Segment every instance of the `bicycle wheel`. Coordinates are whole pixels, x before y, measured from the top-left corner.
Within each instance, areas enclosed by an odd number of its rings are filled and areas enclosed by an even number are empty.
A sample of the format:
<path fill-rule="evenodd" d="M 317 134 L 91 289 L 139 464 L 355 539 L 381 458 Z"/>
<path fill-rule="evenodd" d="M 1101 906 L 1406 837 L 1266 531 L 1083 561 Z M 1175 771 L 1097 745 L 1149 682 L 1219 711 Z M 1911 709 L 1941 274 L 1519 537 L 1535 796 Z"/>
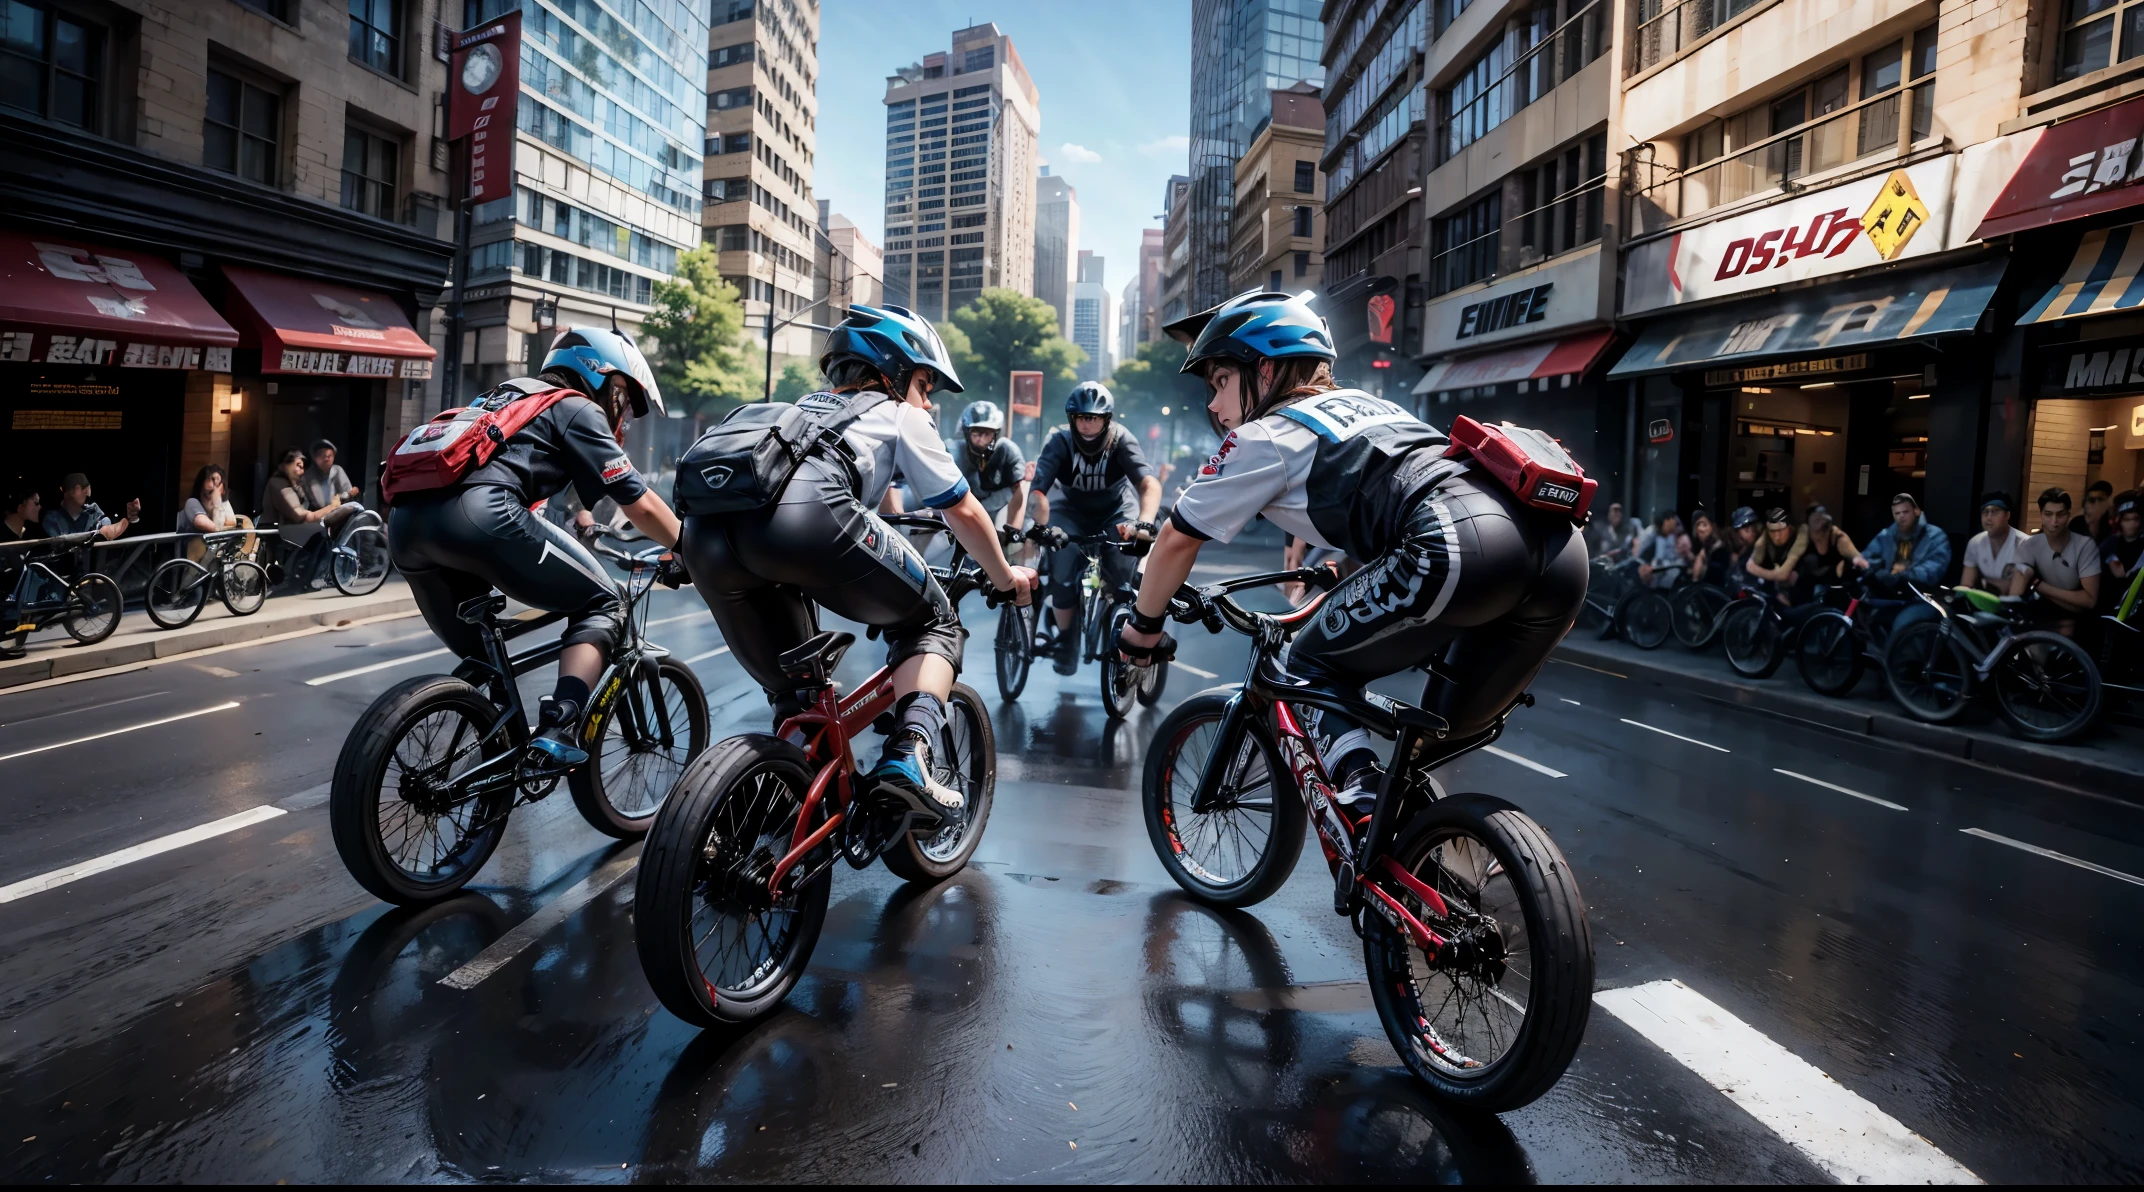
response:
<path fill-rule="evenodd" d="M 1911 717 L 1938 724 L 1956 718 L 1970 702 L 1976 682 L 1972 667 L 1956 641 L 1946 640 L 1943 621 L 1917 622 L 1893 633 L 1885 650 L 1882 668 L 1886 687 L 1892 697 Z"/>
<path fill-rule="evenodd" d="M 1509 802 L 1480 794 L 1457 794 L 1431 803 L 1401 828 L 1391 858 L 1444 899 L 1449 915 L 1441 917 L 1396 882 L 1386 887 L 1409 911 L 1448 939 L 1433 957 L 1373 909 L 1362 914 L 1365 959 L 1373 1003 L 1394 1048 L 1410 1071 L 1436 1095 L 1469 1108 L 1501 1113 L 1533 1102 L 1561 1079 L 1583 1037 L 1591 1006 L 1594 960 L 1587 913 L 1567 862 L 1545 831 Z"/>
<path fill-rule="evenodd" d="M 1215 904 L 1242 907 L 1256 904 L 1276 892 L 1287 880 L 1301 851 L 1307 816 L 1295 789 L 1259 732 L 1249 730 L 1224 763 L 1229 766 L 1214 804 L 1201 812 L 1191 807 L 1203 773 L 1213 761 L 1231 694 L 1217 691 L 1192 697 L 1172 711 L 1157 730 L 1144 767 L 1141 807 L 1151 841 L 1165 869 L 1184 890 Z"/>
<path fill-rule="evenodd" d="M 383 693 L 359 718 L 343 746 L 334 769 L 329 802 L 331 828 L 339 855 L 354 879 L 375 897 L 404 906 L 433 902 L 457 891 L 477 873 L 502 839 L 513 796 L 512 788 L 481 794 L 456 793 L 455 782 L 485 760 L 486 735 L 503 713 L 471 685 L 457 678 L 434 675 L 412 678 Z"/>
<path fill-rule="evenodd" d="M 2033 741 L 2054 742 L 2072 739 L 2088 730 L 2097 720 L 2102 701 L 2102 681 L 2096 665 L 2084 647 L 2058 633 L 2042 630 L 2023 633 L 2012 640 L 1990 676 L 1998 712 L 2017 735 Z"/>
<path fill-rule="evenodd" d="M 666 1008 L 685 1022 L 704 1027 L 752 1021 L 776 1009 L 802 974 L 823 924 L 831 881 L 830 868 L 805 883 L 787 882 L 779 898 L 770 896 L 768 882 L 775 864 L 788 851 L 812 776 L 800 748 L 770 735 L 746 734 L 720 742 L 687 767 L 647 837 L 637 877 L 634 908 L 636 946 L 646 978 Z M 834 845 L 827 841 L 798 863 L 801 870 L 823 866 Z"/>
<path fill-rule="evenodd" d="M 144 595 L 145 610 L 153 623 L 164 629 L 176 629 L 191 623 L 205 607 L 208 595 L 208 573 L 194 562 L 184 559 L 171 559 L 159 566 L 152 576 Z"/>
<path fill-rule="evenodd" d="M 1135 705 L 1143 679 L 1140 668 L 1126 660 L 1115 647 L 1121 627 L 1131 616 L 1130 605 L 1115 605 L 1108 618 L 1097 618 L 1105 638 L 1092 644 L 1092 652 L 1099 654 L 1100 685 L 1103 705 L 1109 719 L 1120 719 L 1128 715 Z"/>
<path fill-rule="evenodd" d="M 887 868 L 903 880 L 933 882 L 948 878 L 965 867 L 983 835 L 993 804 L 996 761 L 994 731 L 979 694 L 964 684 L 955 684 L 946 705 L 948 722 L 930 748 L 934 777 L 942 784 L 962 792 L 967 804 L 959 817 L 950 816 L 928 837 L 912 832 L 882 855 Z"/>
<path fill-rule="evenodd" d="M 1622 638 L 1641 649 L 1650 650 L 1657 648 L 1671 636 L 1673 615 L 1667 597 L 1654 589 L 1642 588 L 1632 592 L 1619 604 L 1616 615 L 1618 632 Z"/>
<path fill-rule="evenodd" d="M 258 564 L 245 559 L 226 563 L 221 577 L 221 599 L 233 616 L 247 616 L 259 611 L 265 601 L 270 584 L 265 570 Z"/>
<path fill-rule="evenodd" d="M 101 573 L 91 573 L 74 583 L 68 591 L 68 602 L 63 622 L 66 633 L 82 644 L 95 644 L 108 638 L 116 629 L 123 614 L 123 598 L 117 583 Z"/>
<path fill-rule="evenodd" d="M 568 773 L 568 787 L 583 818 L 598 831 L 618 839 L 636 839 L 646 834 L 660 806 L 690 761 L 707 747 L 710 728 L 706 695 L 695 673 L 673 657 L 663 657 L 648 671 L 635 666 L 630 675 L 621 667 L 601 689 L 584 720 L 583 740 L 591 760 Z"/>
<path fill-rule="evenodd" d="M 1024 690 L 1033 659 L 1033 643 L 1037 604 L 1032 602 L 1027 605 L 1007 604 L 1001 607 L 994 647 L 997 683 L 1002 700 L 1009 702 L 1017 699 Z"/>
<path fill-rule="evenodd" d="M 1719 613 L 1729 604 L 1729 598 L 1723 590 L 1711 584 L 1691 584 L 1679 590 L 1670 598 L 1672 630 L 1677 641 L 1688 649 L 1699 650 L 1711 645 L 1718 632 Z"/>
<path fill-rule="evenodd" d="M 345 595 L 362 596 L 377 590 L 385 580 L 389 565 L 388 547 L 385 533 L 376 526 L 361 526 L 350 533 L 331 553 L 330 576 L 335 587 Z"/>
<path fill-rule="evenodd" d="M 1737 673 L 1748 678 L 1759 679 L 1770 677 L 1783 660 L 1782 637 L 1779 621 L 1770 614 L 1761 601 L 1751 600 L 1729 610 L 1722 622 L 1720 631 L 1729 663 Z"/>
<path fill-rule="evenodd" d="M 1157 705 L 1165 691 L 1171 664 L 1166 661 L 1157 661 L 1144 669 L 1136 689 L 1138 701 L 1141 706 L 1150 708 Z"/>
<path fill-rule="evenodd" d="M 1857 685 L 1863 672 L 1862 651 L 1852 621 L 1843 613 L 1828 609 L 1816 613 L 1803 625 L 1794 650 L 1797 667 L 1806 685 L 1815 693 L 1835 697 L 1844 696 Z"/>

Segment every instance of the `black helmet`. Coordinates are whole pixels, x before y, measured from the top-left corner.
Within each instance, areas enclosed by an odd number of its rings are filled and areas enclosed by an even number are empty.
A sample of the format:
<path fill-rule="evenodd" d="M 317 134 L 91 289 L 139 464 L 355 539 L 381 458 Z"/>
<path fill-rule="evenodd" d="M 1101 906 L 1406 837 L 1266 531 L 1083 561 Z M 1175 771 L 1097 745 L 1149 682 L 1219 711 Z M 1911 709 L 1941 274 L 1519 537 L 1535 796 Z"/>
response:
<path fill-rule="evenodd" d="M 1747 528 L 1757 523 L 1758 516 L 1755 510 L 1748 506 L 1741 506 L 1733 510 L 1730 516 L 1730 525 L 1736 530 Z"/>
<path fill-rule="evenodd" d="M 1079 383 L 1069 394 L 1065 406 L 1067 416 L 1084 415 L 1112 416 L 1114 411 L 1113 396 L 1106 386 L 1096 380 Z"/>

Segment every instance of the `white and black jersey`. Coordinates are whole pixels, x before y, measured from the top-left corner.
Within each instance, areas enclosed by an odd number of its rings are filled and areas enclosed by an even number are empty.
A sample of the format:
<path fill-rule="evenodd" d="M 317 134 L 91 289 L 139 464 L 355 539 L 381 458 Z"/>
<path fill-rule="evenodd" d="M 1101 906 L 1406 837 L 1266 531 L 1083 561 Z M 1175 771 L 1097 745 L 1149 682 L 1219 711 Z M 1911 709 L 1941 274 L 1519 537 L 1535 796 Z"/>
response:
<path fill-rule="evenodd" d="M 897 474 L 926 508 L 941 509 L 957 504 L 970 488 L 940 436 L 930 412 L 897 400 L 882 400 L 842 429 L 843 439 L 855 454 L 861 485 L 860 499 L 868 508 L 876 508 Z M 836 395 L 813 394 L 799 401 L 800 408 L 812 409 L 813 400 Z M 849 401 L 862 395 L 845 395 Z"/>

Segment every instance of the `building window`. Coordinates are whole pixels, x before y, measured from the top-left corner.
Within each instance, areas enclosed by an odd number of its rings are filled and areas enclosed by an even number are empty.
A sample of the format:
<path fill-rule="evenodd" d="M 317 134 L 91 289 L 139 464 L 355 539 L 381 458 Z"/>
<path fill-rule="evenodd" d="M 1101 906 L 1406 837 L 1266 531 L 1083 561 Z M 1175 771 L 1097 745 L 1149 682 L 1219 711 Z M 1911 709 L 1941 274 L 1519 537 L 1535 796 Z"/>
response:
<path fill-rule="evenodd" d="M 709 69 L 715 69 L 734 64 L 753 61 L 754 43 L 746 42 L 736 45 L 724 47 L 711 51 L 709 59 Z"/>
<path fill-rule="evenodd" d="M 994 46 L 967 51 L 964 57 L 962 73 L 966 73 L 991 69 L 994 65 Z"/>
<path fill-rule="evenodd" d="M 211 67 L 207 74 L 207 107 L 204 129 L 204 163 L 207 167 L 269 186 L 277 185 L 280 138 L 280 95 L 223 71 Z"/>
<path fill-rule="evenodd" d="M 1298 206 L 1293 209 L 1293 224 L 1292 235 L 1299 237 L 1309 237 L 1312 233 L 1313 209 L 1307 206 Z"/>
<path fill-rule="evenodd" d="M 2144 52 L 2144 5 L 2124 5 L 2118 0 L 2064 0 L 2061 9 L 2054 82 L 2065 82 L 2105 68 L 2117 61 L 2126 61 Z M 2115 52 L 2119 41 L 2119 57 Z"/>
<path fill-rule="evenodd" d="M 290 23 L 290 0 L 236 0 L 239 4 L 285 23 Z"/>
<path fill-rule="evenodd" d="M 341 202 L 345 208 L 386 220 L 393 220 L 396 203 L 400 146 L 397 141 L 353 127 L 346 127 Z"/>
<path fill-rule="evenodd" d="M 749 19 L 753 16 L 754 6 L 751 0 L 729 0 L 727 4 L 719 3 L 713 11 L 711 25 L 721 25 Z"/>
<path fill-rule="evenodd" d="M 1600 239 L 1602 234 L 1606 155 L 1606 134 L 1599 134 L 1514 175 L 1515 200 L 1521 213 L 1514 219 L 1518 269 Z"/>
<path fill-rule="evenodd" d="M 1860 98 L 1867 101 L 1900 88 L 1903 81 L 1915 81 L 1934 74 L 1936 51 L 1936 26 L 1932 24 L 1915 32 L 1911 37 L 1862 57 Z M 1899 105 L 1895 99 L 1863 107 L 1858 130 L 1858 155 L 1867 155 L 1898 144 Z M 1932 84 L 1913 89 L 1911 139 L 1919 140 L 1928 136 L 1932 126 L 1934 88 Z"/>
<path fill-rule="evenodd" d="M 1605 5 L 1598 0 L 1549 0 L 1507 21 L 1503 37 L 1482 52 L 1453 85 L 1440 93 L 1440 131 L 1437 148 L 1439 162 L 1447 160 L 1597 59 L 1606 49 Z"/>
<path fill-rule="evenodd" d="M 1306 251 L 1298 251 L 1293 254 L 1293 261 L 1294 277 L 1303 278 L 1309 274 L 1310 253 Z"/>
<path fill-rule="evenodd" d="M 103 72 L 103 38 L 100 29 L 22 0 L 0 0 L 0 106 L 16 108 L 62 123 L 94 131 L 98 127 L 100 86 Z"/>
<path fill-rule="evenodd" d="M 1280 291 L 1283 284 L 1283 275 L 1281 270 L 1276 269 L 1270 272 L 1267 289 L 1271 291 Z"/>
<path fill-rule="evenodd" d="M 1495 190 L 1448 216 L 1435 219 L 1432 224 L 1432 250 L 1431 281 L 1434 293 L 1441 294 L 1497 275 L 1502 205 L 1502 190 Z"/>
<path fill-rule="evenodd" d="M 349 0 L 350 27 L 349 56 L 381 72 L 400 78 L 401 26 L 397 0 Z"/>
<path fill-rule="evenodd" d="M 709 108 L 712 112 L 752 106 L 753 90 L 750 86 L 713 92 L 708 94 Z"/>
<path fill-rule="evenodd" d="M 1293 188 L 1296 193 L 1307 194 L 1315 193 L 1315 161 L 1297 161 L 1294 166 L 1294 184 Z"/>

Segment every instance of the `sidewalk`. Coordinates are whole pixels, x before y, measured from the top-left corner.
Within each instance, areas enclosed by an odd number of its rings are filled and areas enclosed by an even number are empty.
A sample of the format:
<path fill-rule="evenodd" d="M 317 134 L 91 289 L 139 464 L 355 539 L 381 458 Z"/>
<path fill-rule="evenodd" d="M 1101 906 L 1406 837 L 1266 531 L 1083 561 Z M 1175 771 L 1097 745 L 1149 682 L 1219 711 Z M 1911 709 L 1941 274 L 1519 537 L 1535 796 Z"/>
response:
<path fill-rule="evenodd" d="M 111 637 L 91 647 L 75 643 L 57 624 L 32 636 L 25 658 L 0 661 L 0 690 L 75 674 L 140 663 L 334 624 L 414 611 L 415 604 L 401 578 L 392 576 L 378 591 L 363 597 L 346 597 L 332 590 L 271 598 L 252 616 L 236 617 L 213 601 L 192 624 L 176 630 L 159 629 L 142 611 L 129 611 Z"/>
<path fill-rule="evenodd" d="M 1872 736 L 2019 774 L 2144 804 L 2144 736 L 2136 728 L 2102 719 L 2101 726 L 2083 741 L 2051 745 L 2019 740 L 1985 707 L 1969 708 L 1954 725 L 1928 725 L 1905 716 L 1884 692 L 1881 675 L 1868 671 L 1850 695 L 1836 699 L 1817 695 L 1804 685 L 1790 657 L 1769 680 L 1748 680 L 1732 672 L 1718 648 L 1694 654 L 1670 642 L 1653 651 L 1643 651 L 1620 641 L 1596 641 L 1593 630 L 1575 629 L 1556 650 L 1558 659 L 1636 679 L 1682 688 L 1723 703 L 1757 710 L 1828 729 Z"/>

